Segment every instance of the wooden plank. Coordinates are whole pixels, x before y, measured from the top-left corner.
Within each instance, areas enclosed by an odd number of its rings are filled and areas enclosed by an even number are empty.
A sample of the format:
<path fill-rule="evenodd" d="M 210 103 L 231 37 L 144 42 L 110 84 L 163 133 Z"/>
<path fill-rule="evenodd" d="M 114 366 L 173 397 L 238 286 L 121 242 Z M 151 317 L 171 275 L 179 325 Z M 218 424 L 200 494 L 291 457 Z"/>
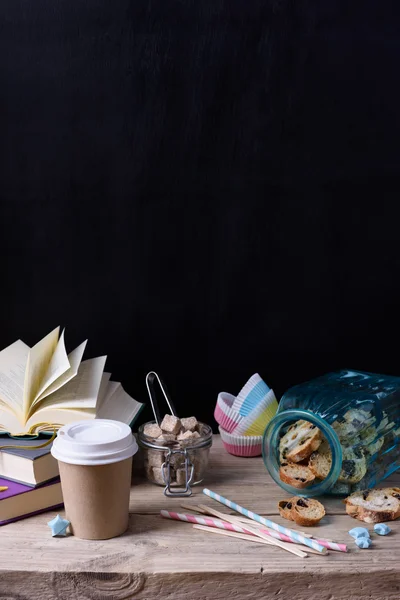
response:
<path fill-rule="evenodd" d="M 243 599 L 289 597 L 295 600 L 339 600 L 372 597 L 378 600 L 393 600 L 399 597 L 399 582 L 398 557 L 399 553 L 398 524 L 394 524 L 397 533 L 389 538 L 375 538 L 373 550 L 357 552 L 353 542 L 350 554 L 332 553 L 327 558 L 311 556 L 306 560 L 288 558 L 273 547 L 255 547 L 249 542 L 237 542 L 223 538 L 210 543 L 207 535 L 193 530 L 190 524 L 175 523 L 150 516 L 133 516 L 129 533 L 117 539 L 104 542 L 84 542 L 73 537 L 50 540 L 44 530 L 44 522 L 37 517 L 33 519 L 35 524 L 21 546 L 21 537 L 13 540 L 11 536 L 1 542 L 8 544 L 8 552 L 1 553 L 0 598 L 31 598 L 44 600 L 105 599 L 107 593 L 117 600 L 124 598 L 147 599 L 170 597 L 176 600 L 187 598 L 219 599 L 231 596 Z M 339 540 L 346 540 L 345 534 L 350 518 L 338 516 L 335 521 L 324 526 L 324 531 Z"/>
<path fill-rule="evenodd" d="M 296 573 L 305 570 L 318 570 L 322 573 L 348 572 L 354 569 L 362 572 L 398 569 L 400 550 L 400 521 L 391 524 L 394 533 L 387 537 L 374 536 L 374 549 L 369 551 L 358 550 L 347 531 L 357 523 L 348 516 L 336 516 L 326 519 L 323 525 L 310 529 L 310 533 L 349 544 L 349 554 L 331 552 L 328 557 L 310 556 L 306 561 L 292 557 L 274 547 L 259 548 L 249 542 L 238 542 L 223 538 L 210 540 L 210 536 L 194 530 L 190 524 L 172 521 L 153 515 L 131 515 L 129 531 L 121 537 L 103 541 L 86 541 L 70 536 L 63 538 L 52 538 L 45 522 L 54 514 L 43 515 L 29 519 L 29 527 L 16 524 L 11 528 L 7 527 L 2 528 L 0 542 L 0 580 L 2 570 L 55 571 L 93 571 L 131 573 L 224 572 L 257 573 L 262 566 L 264 572 Z M 285 521 L 277 519 L 281 524 Z"/>
<path fill-rule="evenodd" d="M 314 572 L 302 572 L 290 577 L 284 577 L 280 574 L 265 575 L 261 570 L 255 575 L 210 573 L 206 578 L 198 574 L 188 573 L 175 574 L 127 575 L 116 573 L 32 573 L 14 571 L 2 574 L 0 585 L 0 597 L 5 600 L 109 600 L 157 600 L 167 598 L 175 600 L 220 600 L 230 598 L 245 600 L 277 600 L 278 598 L 296 600 L 364 600 L 369 597 L 378 600 L 399 600 L 399 573 L 381 570 L 382 579 L 378 579 L 375 573 L 361 573 L 345 574 L 333 582 L 331 577 Z"/>
<path fill-rule="evenodd" d="M 261 570 L 255 575 L 243 574 L 210 573 L 206 577 L 195 573 L 136 575 L 129 575 L 117 573 L 47 573 L 29 573 L 17 571 L 3 573 L 0 582 L 0 597 L 5 600 L 156 600 L 167 598 L 173 600 L 224 600 L 230 598 L 245 600 L 334 600 L 364 600 L 369 597 L 378 600 L 398 600 L 400 590 L 398 572 L 381 570 L 379 579 L 376 573 L 360 573 L 344 574 L 334 580 L 329 576 L 309 571 L 285 577 L 278 573 L 265 575 Z"/>
<path fill-rule="evenodd" d="M 37 516 L 0 528 L 0 598 L 44 600 L 103 600 L 107 598 L 145 600 L 164 597 L 206 600 L 234 597 L 244 599 L 287 597 L 293 600 L 360 600 L 370 596 L 377 600 L 397 600 L 400 596 L 400 522 L 390 523 L 394 533 L 387 537 L 373 536 L 373 549 L 360 551 L 346 532 L 357 523 L 346 514 L 340 500 L 328 499 L 328 514 L 317 528 L 306 528 L 310 533 L 349 544 L 349 554 L 331 552 L 328 557 L 310 555 L 306 560 L 290 556 L 274 546 L 260 546 L 247 541 L 209 535 L 193 529 L 191 525 L 162 519 L 158 514 L 161 508 L 180 510 L 181 499 L 166 499 L 161 488 L 140 480 L 136 467 L 131 496 L 131 514 L 128 532 L 119 538 L 103 541 L 84 541 L 71 536 L 64 538 L 52 538 L 46 523 L 54 516 L 53 512 Z M 270 481 L 261 459 L 240 459 L 226 455 L 216 437 L 206 485 L 260 513 L 273 515 L 277 522 L 288 525 L 276 512 L 277 499 L 284 497 L 280 488 Z M 228 511 L 202 494 L 201 485 L 187 502 L 208 504 L 224 512 Z M 391 479 L 398 484 L 399 478 Z"/>
<path fill-rule="evenodd" d="M 219 436 L 215 436 L 208 471 L 203 483 L 193 489 L 193 496 L 186 501 L 196 504 L 201 503 L 215 506 L 214 502 L 202 494 L 203 487 L 207 487 L 225 496 L 262 515 L 278 515 L 278 501 L 287 498 L 287 493 L 278 486 L 271 478 L 263 462 L 262 457 L 250 458 L 240 458 L 232 456 L 225 451 Z M 131 512 L 142 514 L 158 514 L 161 508 L 167 510 L 173 510 L 176 505 L 176 499 L 169 499 L 163 496 L 163 488 L 146 482 L 138 459 L 134 473 L 130 507 Z M 321 500 L 329 514 L 344 514 L 344 507 L 341 497 L 325 496 Z M 385 485 L 400 485 L 400 475 L 394 475 L 386 480 Z"/>

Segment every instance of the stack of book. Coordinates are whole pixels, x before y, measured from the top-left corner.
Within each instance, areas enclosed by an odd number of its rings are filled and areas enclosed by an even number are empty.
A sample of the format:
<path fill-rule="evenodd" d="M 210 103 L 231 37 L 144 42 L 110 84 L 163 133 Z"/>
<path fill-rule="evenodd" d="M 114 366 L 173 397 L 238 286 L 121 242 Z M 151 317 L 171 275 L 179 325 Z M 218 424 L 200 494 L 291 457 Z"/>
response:
<path fill-rule="evenodd" d="M 43 448 L 33 449 L 26 449 L 26 447 L 39 446 L 43 444 L 45 440 L 41 439 L 32 440 L 22 439 L 18 440 L 0 436 L 0 526 L 35 514 L 61 506 L 63 502 L 60 480 L 58 474 L 58 464 L 51 454 L 51 443 Z"/>
<path fill-rule="evenodd" d="M 37 433 L 50 434 L 65 424 L 83 419 L 102 418 L 118 420 L 132 425 L 143 406 L 127 394 L 119 382 L 110 381 L 111 374 L 104 372 L 106 356 L 82 361 L 86 341 L 67 355 L 63 331 L 60 335 L 60 329 L 56 328 L 31 349 L 19 339 L 0 352 L 0 525 L 61 506 L 63 502 L 57 462 L 51 454 L 51 443 L 39 448 L 47 439 L 31 439 L 9 436 Z"/>

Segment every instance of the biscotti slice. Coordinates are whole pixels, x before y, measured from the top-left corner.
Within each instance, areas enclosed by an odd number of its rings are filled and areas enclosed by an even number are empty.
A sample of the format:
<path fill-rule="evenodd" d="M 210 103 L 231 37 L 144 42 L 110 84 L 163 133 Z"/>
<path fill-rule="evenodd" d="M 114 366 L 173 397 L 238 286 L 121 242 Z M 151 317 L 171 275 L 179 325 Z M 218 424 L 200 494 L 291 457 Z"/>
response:
<path fill-rule="evenodd" d="M 393 488 L 386 488 L 386 489 L 390 495 L 391 495 L 395 498 L 399 499 L 400 501 L 400 488 L 395 487 Z"/>
<path fill-rule="evenodd" d="M 341 472 L 337 481 L 351 484 L 355 484 L 361 481 L 367 472 L 367 461 L 364 455 L 363 449 L 359 447 L 347 448 L 343 449 L 343 456 Z"/>
<path fill-rule="evenodd" d="M 372 416 L 370 411 L 366 411 L 359 409 L 352 409 L 347 411 L 343 418 L 338 421 L 336 421 L 331 425 L 336 432 L 341 442 L 348 443 L 355 438 L 361 435 L 361 433 L 371 426 L 375 421 L 375 417 Z"/>
<path fill-rule="evenodd" d="M 375 426 L 371 426 L 366 429 L 360 433 L 360 440 L 364 446 L 368 445 L 375 441 L 377 437 L 377 430 Z"/>
<path fill-rule="evenodd" d="M 330 471 L 332 464 L 332 457 L 330 449 L 325 452 L 321 452 L 321 449 L 317 450 L 318 451 L 312 453 L 308 465 L 315 477 L 322 480 L 326 478 Z"/>
<path fill-rule="evenodd" d="M 325 514 L 325 508 L 320 502 L 314 499 L 306 498 L 293 498 L 291 501 L 292 505 L 291 514 L 292 520 L 296 522 L 296 524 L 303 526 L 313 526 L 318 524 Z"/>
<path fill-rule="evenodd" d="M 359 491 L 352 494 L 344 500 L 347 514 L 361 521 L 368 523 L 378 523 L 397 519 L 400 515 L 400 491 L 395 488 L 385 488 L 381 489 Z"/>
<path fill-rule="evenodd" d="M 309 457 L 313 451 L 317 450 L 321 442 L 321 432 L 316 426 L 309 422 L 304 420 L 299 420 L 291 426 L 284 436 L 281 438 L 279 448 L 280 450 L 281 462 L 285 460 L 297 463 Z"/>
<path fill-rule="evenodd" d="M 353 484 L 360 482 L 367 472 L 367 460 L 364 454 L 364 449 L 359 446 L 354 448 L 343 448 L 343 455 L 342 466 L 338 481 L 342 483 Z M 328 476 L 332 465 L 332 454 L 329 444 L 324 440 L 321 444 L 318 450 L 311 455 L 308 465 L 316 478 L 323 480 Z"/>
<path fill-rule="evenodd" d="M 293 463 L 282 463 L 279 473 L 280 479 L 284 482 L 293 486 L 299 489 L 302 489 L 310 485 L 315 480 L 315 476 L 309 468 L 309 467 Z"/>
<path fill-rule="evenodd" d="M 364 447 L 364 453 L 367 460 L 369 460 L 369 459 L 380 451 L 384 443 L 384 436 L 380 436 L 375 442 L 371 443 Z"/>
<path fill-rule="evenodd" d="M 292 505 L 293 507 L 292 500 L 283 500 L 278 503 L 278 508 L 280 515 L 284 518 L 288 520 L 293 520 L 291 513 Z"/>

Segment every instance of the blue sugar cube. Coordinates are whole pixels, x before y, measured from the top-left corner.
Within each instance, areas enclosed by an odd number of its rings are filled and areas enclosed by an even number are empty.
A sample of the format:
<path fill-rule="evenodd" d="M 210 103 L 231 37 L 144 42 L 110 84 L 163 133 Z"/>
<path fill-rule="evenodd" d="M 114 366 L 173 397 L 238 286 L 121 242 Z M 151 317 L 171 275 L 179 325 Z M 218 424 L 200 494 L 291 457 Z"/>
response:
<path fill-rule="evenodd" d="M 369 540 L 370 536 L 369 532 L 366 528 L 360 527 L 355 527 L 348 532 L 354 539 L 363 538 L 368 538 Z"/>
<path fill-rule="evenodd" d="M 377 534 L 382 535 L 387 535 L 391 530 L 389 526 L 388 526 L 384 523 L 379 523 L 374 526 L 374 530 Z"/>
<path fill-rule="evenodd" d="M 365 549 L 370 547 L 372 543 L 372 540 L 368 537 L 359 537 L 355 539 L 355 542 L 358 547 L 362 549 Z"/>

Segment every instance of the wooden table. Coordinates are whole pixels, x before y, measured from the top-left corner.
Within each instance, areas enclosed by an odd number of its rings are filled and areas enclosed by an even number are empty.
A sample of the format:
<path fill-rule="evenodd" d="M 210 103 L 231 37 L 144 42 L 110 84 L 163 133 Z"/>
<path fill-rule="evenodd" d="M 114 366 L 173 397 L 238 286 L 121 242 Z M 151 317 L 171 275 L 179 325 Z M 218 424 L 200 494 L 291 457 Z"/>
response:
<path fill-rule="evenodd" d="M 136 464 L 131 495 L 129 532 L 119 538 L 103 541 L 84 541 L 71 536 L 64 538 L 52 538 L 46 524 L 56 513 L 47 513 L 0 528 L 0 600 L 121 600 L 125 599 L 146 600 L 160 599 L 173 600 L 251 600 L 255 599 L 294 600 L 363 600 L 370 597 L 376 600 L 398 600 L 400 596 L 400 522 L 391 524 L 393 532 L 389 537 L 373 536 L 373 549 L 359 551 L 347 532 L 358 523 L 346 515 L 341 500 L 332 498 L 323 499 L 328 514 L 317 529 L 309 528 L 322 536 L 347 543 L 350 549 L 348 554 L 332 552 L 326 557 L 311 555 L 303 560 L 278 548 L 196 531 L 188 524 L 166 520 L 159 517 L 160 509 L 178 510 L 181 500 L 166 498 L 160 488 L 145 482 Z M 280 523 L 285 523 L 277 514 L 277 502 L 286 495 L 271 480 L 265 469 L 261 458 L 243 459 L 230 456 L 223 449 L 219 437 L 215 436 L 208 474 L 204 485 Z M 201 485 L 187 502 L 195 504 L 201 502 L 223 511 L 228 510 L 203 494 Z M 400 484 L 400 477 L 389 482 Z"/>

